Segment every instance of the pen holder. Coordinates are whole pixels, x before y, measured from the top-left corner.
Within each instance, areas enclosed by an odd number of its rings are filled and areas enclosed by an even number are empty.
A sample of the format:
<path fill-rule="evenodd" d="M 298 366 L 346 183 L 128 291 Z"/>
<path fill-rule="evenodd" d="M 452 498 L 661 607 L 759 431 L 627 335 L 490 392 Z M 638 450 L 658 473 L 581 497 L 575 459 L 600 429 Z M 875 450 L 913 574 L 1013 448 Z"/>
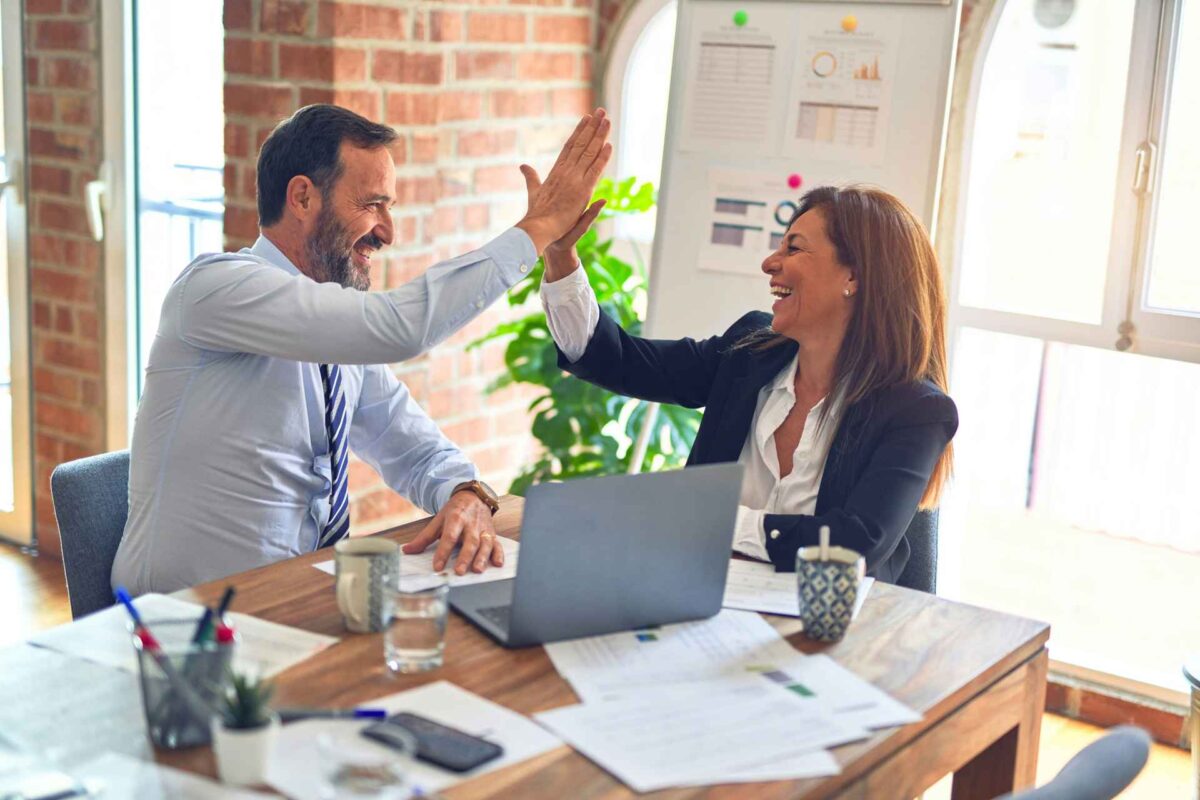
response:
<path fill-rule="evenodd" d="M 826 558 L 821 560 L 821 547 L 807 547 L 798 549 L 796 559 L 797 584 L 799 599 L 799 615 L 803 625 L 803 632 L 809 638 L 825 642 L 836 642 L 842 639 L 852 619 L 859 588 L 865 575 L 865 558 L 859 553 L 844 547 L 829 547 Z"/>
<path fill-rule="evenodd" d="M 133 643 L 138 656 L 139 674 L 144 710 L 150 739 L 156 747 L 175 749 L 207 744 L 211 741 L 211 720 L 220 710 L 227 689 L 236 640 L 223 644 L 210 640 L 197 644 L 191 642 L 197 625 L 197 620 L 147 620 L 147 625 L 160 645 L 157 654 L 148 650 L 137 635 L 133 635 Z"/>

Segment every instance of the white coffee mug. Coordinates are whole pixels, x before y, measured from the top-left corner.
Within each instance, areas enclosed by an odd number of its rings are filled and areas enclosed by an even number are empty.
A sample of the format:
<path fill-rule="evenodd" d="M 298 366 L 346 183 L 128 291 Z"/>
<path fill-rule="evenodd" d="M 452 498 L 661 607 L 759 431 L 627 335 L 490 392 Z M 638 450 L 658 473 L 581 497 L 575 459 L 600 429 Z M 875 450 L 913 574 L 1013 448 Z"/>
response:
<path fill-rule="evenodd" d="M 388 624 L 390 593 L 397 588 L 399 577 L 400 549 L 398 544 L 389 540 L 373 538 L 343 539 L 335 545 L 336 597 L 338 607 L 343 616 L 346 627 L 353 632 L 381 632 Z"/>

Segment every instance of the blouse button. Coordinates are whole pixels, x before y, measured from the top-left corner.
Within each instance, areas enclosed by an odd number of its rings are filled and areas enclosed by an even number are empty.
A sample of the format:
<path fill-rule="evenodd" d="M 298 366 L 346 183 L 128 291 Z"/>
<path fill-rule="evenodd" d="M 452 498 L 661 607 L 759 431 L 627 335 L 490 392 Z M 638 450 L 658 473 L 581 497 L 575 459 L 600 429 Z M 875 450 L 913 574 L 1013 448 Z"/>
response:
<path fill-rule="evenodd" d="M 776 529 L 771 531 L 770 536 L 772 540 L 778 539 L 780 535 L 780 530 Z"/>

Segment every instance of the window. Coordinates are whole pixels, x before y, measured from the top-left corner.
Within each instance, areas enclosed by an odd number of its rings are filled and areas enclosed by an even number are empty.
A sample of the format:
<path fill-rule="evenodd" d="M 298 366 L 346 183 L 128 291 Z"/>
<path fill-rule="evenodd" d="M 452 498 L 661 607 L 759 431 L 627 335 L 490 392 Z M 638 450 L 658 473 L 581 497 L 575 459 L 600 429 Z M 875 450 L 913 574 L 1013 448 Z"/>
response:
<path fill-rule="evenodd" d="M 1059 0 L 1011 0 L 997 4 L 973 82 L 957 253 L 951 281 L 952 389 L 960 410 L 955 483 L 942 511 L 950 559 L 943 552 L 943 590 L 970 602 L 1051 621 L 1051 656 L 1061 670 L 1083 669 L 1155 695 L 1183 688 L 1178 669 L 1189 645 L 1200 640 L 1200 621 L 1186 615 L 1144 614 L 1145 609 L 1186 607 L 1190 585 L 1179 576 L 1200 573 L 1200 423 L 1194 407 L 1200 390 L 1200 270 L 1189 235 L 1200 199 L 1200 157 L 1191 145 L 1200 133 L 1200 109 L 1187 99 L 1200 87 L 1200 11 L 1175 0 L 1116 0 L 1104 4 Z"/>
<path fill-rule="evenodd" d="M 127 381 L 109 380 L 109 440 L 112 448 L 126 447 L 164 297 L 178 273 L 199 254 L 223 250 L 224 167 L 223 50 L 222 0 L 196 0 L 186 3 L 138 2 L 134 0 L 104 0 L 104 33 L 107 173 L 103 182 L 107 209 L 105 229 L 106 263 L 126 266 L 125 275 L 113 269 L 106 300 L 109 374 L 127 376 Z"/>
<path fill-rule="evenodd" d="M 620 178 L 634 177 L 658 186 L 661 175 L 676 21 L 676 0 L 643 0 L 633 6 L 616 33 L 609 51 L 605 84 L 605 101 L 617 127 L 615 174 Z M 649 243 L 654 239 L 655 217 L 652 213 L 617 218 L 616 237 L 641 243 Z"/>
<path fill-rule="evenodd" d="M 137 241 L 136 260 L 136 331 L 138 362 L 136 368 L 139 395 L 164 296 L 179 272 L 200 253 L 223 250 L 224 85 L 222 3 L 218 0 L 204 0 L 186 3 L 137 3 L 134 36 L 136 50 L 133 89 L 135 94 Z M 178 88 L 186 83 L 188 90 L 182 93 Z"/>

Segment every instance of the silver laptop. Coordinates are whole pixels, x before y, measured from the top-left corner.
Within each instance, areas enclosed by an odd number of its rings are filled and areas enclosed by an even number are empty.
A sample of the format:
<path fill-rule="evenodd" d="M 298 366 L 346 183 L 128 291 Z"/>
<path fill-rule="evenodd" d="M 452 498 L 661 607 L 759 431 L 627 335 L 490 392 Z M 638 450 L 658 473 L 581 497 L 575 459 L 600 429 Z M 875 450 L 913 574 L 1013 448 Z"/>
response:
<path fill-rule="evenodd" d="M 449 597 L 452 607 L 508 648 L 709 617 L 720 609 L 723 598 L 742 478 L 741 464 L 719 464 L 667 472 L 588 479 L 533 486 L 527 491 L 516 579 L 451 588 Z"/>

